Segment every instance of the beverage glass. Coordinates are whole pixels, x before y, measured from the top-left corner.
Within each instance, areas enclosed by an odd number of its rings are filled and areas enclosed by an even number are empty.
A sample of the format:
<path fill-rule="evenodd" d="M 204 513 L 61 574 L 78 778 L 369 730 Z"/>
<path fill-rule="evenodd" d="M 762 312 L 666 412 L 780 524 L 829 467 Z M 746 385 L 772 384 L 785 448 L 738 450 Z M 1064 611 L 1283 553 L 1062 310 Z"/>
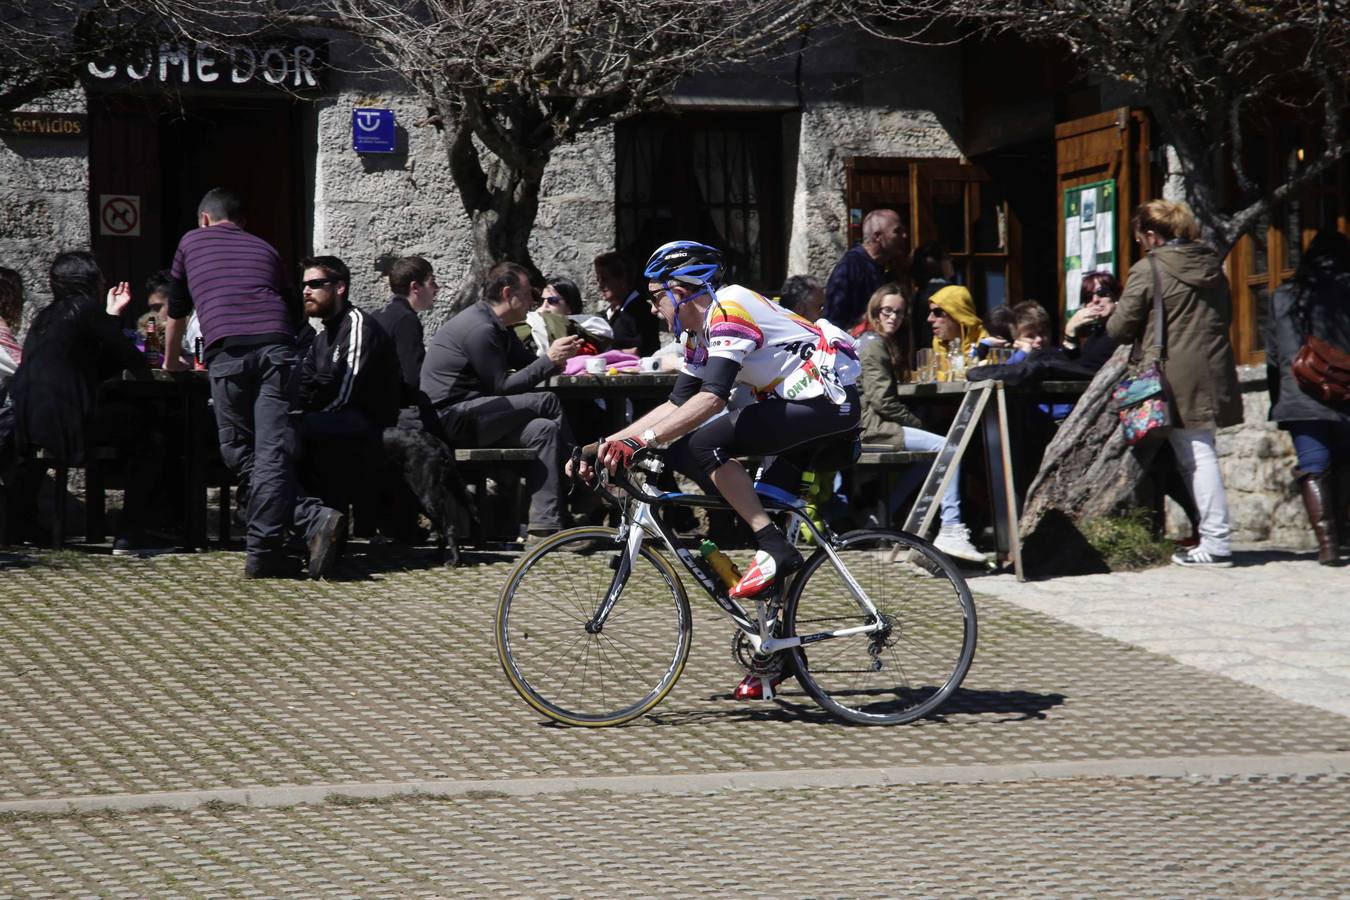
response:
<path fill-rule="evenodd" d="M 921 349 L 916 352 L 915 380 L 919 383 L 930 383 L 935 380 L 934 353 L 932 349 Z"/>

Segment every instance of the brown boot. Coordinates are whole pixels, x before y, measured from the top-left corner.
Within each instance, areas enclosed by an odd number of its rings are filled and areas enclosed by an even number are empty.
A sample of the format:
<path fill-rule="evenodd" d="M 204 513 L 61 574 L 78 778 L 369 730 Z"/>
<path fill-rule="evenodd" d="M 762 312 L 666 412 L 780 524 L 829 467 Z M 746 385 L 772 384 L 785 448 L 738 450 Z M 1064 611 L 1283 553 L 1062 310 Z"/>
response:
<path fill-rule="evenodd" d="M 1340 552 L 1344 555 L 1350 552 L 1350 464 L 1343 463 L 1337 467 L 1333 477 L 1332 494 L 1334 501 L 1332 510 L 1336 523 Z"/>
<path fill-rule="evenodd" d="M 1338 545 L 1333 493 L 1330 476 L 1325 473 L 1315 474 L 1300 474 L 1298 478 L 1305 507 L 1318 543 L 1318 562 L 1323 565 L 1336 565 L 1338 561 Z"/>

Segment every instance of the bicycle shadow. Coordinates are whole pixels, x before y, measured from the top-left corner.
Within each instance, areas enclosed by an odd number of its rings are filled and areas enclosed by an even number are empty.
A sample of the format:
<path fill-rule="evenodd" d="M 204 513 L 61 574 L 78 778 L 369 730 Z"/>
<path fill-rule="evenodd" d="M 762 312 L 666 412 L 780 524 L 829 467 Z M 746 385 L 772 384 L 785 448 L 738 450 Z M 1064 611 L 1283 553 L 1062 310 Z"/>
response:
<path fill-rule="evenodd" d="M 378 575 L 414 571 L 456 570 L 446 564 L 439 550 L 433 547 L 423 546 L 410 547 L 396 544 L 372 545 L 363 543 L 350 545 L 327 579 L 338 582 L 368 582 Z M 508 562 L 518 557 L 519 551 L 480 550 L 461 550 L 460 569 L 471 569 L 486 565 Z"/>
<path fill-rule="evenodd" d="M 911 724 L 984 724 L 1048 719 L 1049 711 L 1064 704 L 1067 695 L 1016 690 L 1004 691 L 959 689 L 939 711 Z M 738 704 L 733 708 L 658 710 L 624 727 L 662 727 L 719 722 L 800 722 L 813 725 L 846 725 L 802 694 L 790 691 L 775 698 L 772 706 L 761 704 Z M 720 693 L 705 696 L 707 702 L 733 702 L 730 694 Z"/>

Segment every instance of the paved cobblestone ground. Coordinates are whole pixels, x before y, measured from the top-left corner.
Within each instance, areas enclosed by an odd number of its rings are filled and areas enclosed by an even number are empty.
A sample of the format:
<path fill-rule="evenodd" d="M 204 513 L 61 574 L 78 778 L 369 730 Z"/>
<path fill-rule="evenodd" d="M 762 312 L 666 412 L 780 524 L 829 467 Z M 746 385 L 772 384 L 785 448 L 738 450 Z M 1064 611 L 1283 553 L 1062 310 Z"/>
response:
<path fill-rule="evenodd" d="M 41 815 L 0 813 L 0 896 L 644 895 L 748 891 L 810 897 L 890 894 L 1343 895 L 1350 799 L 1350 719 L 1284 699 L 1000 600 L 980 597 L 981 646 L 963 689 L 939 718 L 893 729 L 839 725 L 793 691 L 782 704 L 736 704 L 727 695 L 740 674 L 729 659 L 730 628 L 708 601 L 696 597 L 694 651 L 681 682 L 655 714 L 615 730 L 565 729 L 544 722 L 512 692 L 498 666 L 491 636 L 495 600 L 513 558 L 480 555 L 464 570 L 429 568 L 418 556 L 385 554 L 377 567 L 357 554 L 331 582 L 245 582 L 238 554 L 176 555 L 144 560 L 38 553 L 36 566 L 0 574 L 0 803 L 126 793 L 425 781 L 702 775 L 895 767 L 1084 764 L 1090 777 L 1048 779 L 1024 772 L 1005 782 L 761 790 L 596 792 L 482 793 L 279 808 L 211 806 L 182 811 Z M 1228 779 L 1109 777 L 1112 762 L 1162 759 L 1252 759 L 1254 771 L 1286 771 L 1268 760 L 1302 760 L 1302 776 Z M 1343 754 L 1318 776 L 1317 754 Z"/>
<path fill-rule="evenodd" d="M 598 793 L 527 799 L 489 795 L 453 800 L 422 799 L 270 810 L 219 808 L 122 816 L 101 814 L 0 822 L 0 895 L 29 897 L 278 896 L 667 896 L 755 894 L 796 897 L 913 896 L 1333 896 L 1344 895 L 1350 776 L 1291 781 L 1263 779 L 1235 781 L 1152 779 L 1062 781 L 1048 784 L 896 786 L 890 788 L 631 796 Z"/>
<path fill-rule="evenodd" d="M 1165 566 L 1138 572 L 1058 578 L 1019 584 L 1010 574 L 972 579 L 972 589 L 994 595 L 1077 626 L 1162 653 L 1189 665 L 1272 691 L 1282 697 L 1350 716 L 1350 571 L 1318 565 L 1312 552 L 1296 553 L 1264 547 L 1236 547 L 1234 569 L 1202 570 Z"/>
<path fill-rule="evenodd" d="M 618 729 L 566 729 L 544 723 L 510 688 L 497 664 L 491 633 L 496 593 L 508 573 L 505 560 L 457 570 L 415 568 L 377 572 L 352 564 L 346 582 L 247 582 L 240 578 L 238 555 L 164 556 L 139 562 L 99 557 L 5 573 L 0 590 L 0 720 L 7 738 L 0 746 L 0 801 L 86 794 L 357 781 L 715 772 L 770 767 L 787 769 L 1218 754 L 1271 754 L 1350 750 L 1350 720 L 1291 703 L 996 600 L 981 600 L 980 650 L 964 687 L 940 718 L 897 729 L 851 728 L 838 724 L 794 691 L 786 705 L 735 703 L 728 694 L 740 675 L 729 660 L 730 628 L 709 601 L 695 605 L 694 651 L 681 682 L 654 715 Z"/>

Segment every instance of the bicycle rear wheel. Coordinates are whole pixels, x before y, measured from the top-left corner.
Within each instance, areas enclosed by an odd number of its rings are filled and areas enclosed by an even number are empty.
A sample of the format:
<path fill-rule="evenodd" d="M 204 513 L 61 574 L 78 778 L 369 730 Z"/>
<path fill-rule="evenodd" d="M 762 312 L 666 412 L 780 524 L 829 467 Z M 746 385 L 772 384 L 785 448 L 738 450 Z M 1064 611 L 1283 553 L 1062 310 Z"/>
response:
<path fill-rule="evenodd" d="M 598 631 L 587 628 L 612 582 L 626 546 L 615 542 L 615 529 L 586 526 L 558 533 L 524 556 L 510 575 L 499 601 L 495 631 L 499 660 L 514 689 L 535 709 L 560 723 L 582 726 L 615 726 L 647 713 L 665 698 L 682 671 L 691 645 L 692 625 L 688 600 L 673 568 L 665 558 L 644 545 L 607 620 Z M 596 544 L 608 549 L 588 555 Z"/>
<path fill-rule="evenodd" d="M 863 724 L 901 724 L 926 716 L 938 709 L 957 690 L 973 659 L 977 634 L 976 613 L 970 591 L 959 571 L 929 543 L 907 533 L 888 530 L 862 530 L 842 535 L 835 550 L 849 573 L 880 613 L 886 626 L 881 632 L 811 641 L 792 650 L 796 676 L 805 691 L 824 708 L 846 721 Z M 784 611 L 785 634 L 805 637 L 870 624 L 873 619 L 855 599 L 842 575 L 824 552 L 813 555 L 790 589 Z"/>

